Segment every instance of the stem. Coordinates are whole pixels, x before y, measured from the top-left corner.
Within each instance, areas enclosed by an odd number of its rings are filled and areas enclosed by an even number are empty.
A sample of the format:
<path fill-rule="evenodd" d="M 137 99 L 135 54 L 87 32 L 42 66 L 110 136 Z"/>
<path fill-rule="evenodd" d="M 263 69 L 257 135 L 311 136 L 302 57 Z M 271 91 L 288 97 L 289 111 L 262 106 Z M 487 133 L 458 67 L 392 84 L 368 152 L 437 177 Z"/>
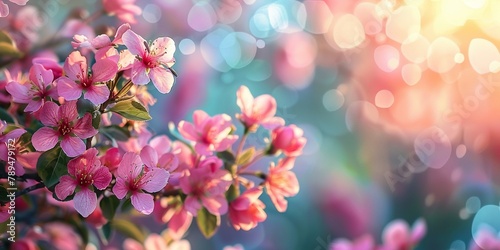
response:
<path fill-rule="evenodd" d="M 181 190 L 177 189 L 176 190 L 172 190 L 166 191 L 160 194 L 161 197 L 163 197 L 176 196 L 181 194 Z"/>
<path fill-rule="evenodd" d="M 37 184 L 24 189 L 17 193 L 16 192 L 16 197 L 18 197 L 28 193 L 35 190 L 40 189 L 45 187 L 45 184 L 42 182 L 41 182 L 37 183 Z"/>
<path fill-rule="evenodd" d="M 264 152 L 263 151 L 259 151 L 259 153 L 248 163 L 240 168 L 238 172 L 239 173 L 243 171 L 249 167 L 251 165 L 257 161 L 263 158 L 264 154 Z"/>
<path fill-rule="evenodd" d="M 248 136 L 248 131 L 246 128 L 245 131 L 239 144 L 238 147 L 235 157 L 235 159 L 238 159 L 238 157 L 242 150 L 246 140 Z"/>

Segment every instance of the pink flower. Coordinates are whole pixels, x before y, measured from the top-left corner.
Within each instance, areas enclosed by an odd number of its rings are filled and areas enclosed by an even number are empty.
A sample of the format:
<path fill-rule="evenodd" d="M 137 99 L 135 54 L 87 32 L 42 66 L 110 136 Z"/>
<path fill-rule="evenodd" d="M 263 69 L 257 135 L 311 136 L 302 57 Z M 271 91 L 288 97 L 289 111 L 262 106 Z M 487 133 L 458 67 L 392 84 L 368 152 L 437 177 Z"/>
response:
<path fill-rule="evenodd" d="M 370 235 L 365 235 L 352 242 L 349 241 L 345 239 L 342 239 L 336 240 L 330 245 L 329 250 L 374 250 L 375 248 L 375 244 L 372 236 Z"/>
<path fill-rule="evenodd" d="M 33 240 L 24 238 L 25 239 L 16 240 L 10 247 L 10 249 L 23 250 L 36 250 L 40 249 L 36 246 L 36 244 Z"/>
<path fill-rule="evenodd" d="M 116 15 L 121 21 L 129 23 L 137 23 L 134 16 L 142 14 L 141 8 L 135 4 L 135 0 L 103 0 L 103 6 L 106 12 L 110 15 Z"/>
<path fill-rule="evenodd" d="M 247 231 L 252 229 L 256 227 L 259 222 L 263 222 L 267 217 L 266 213 L 264 211 L 265 206 L 263 202 L 258 199 L 263 191 L 261 188 L 255 187 L 245 191 L 243 194 L 231 202 L 229 206 L 229 219 L 231 223 L 236 230 L 241 230 Z"/>
<path fill-rule="evenodd" d="M 240 119 L 247 129 L 252 130 L 250 131 L 256 130 L 259 125 L 262 125 L 269 129 L 273 129 L 279 126 L 283 126 L 285 123 L 283 119 L 278 117 L 274 117 L 276 110 L 277 106 L 276 101 L 272 96 L 268 95 L 261 95 L 254 99 L 254 98 L 249 90 L 246 86 L 241 86 L 237 92 L 237 105 L 240 107 L 242 114 L 238 115 L 238 119 Z"/>
<path fill-rule="evenodd" d="M 4 17 L 8 16 L 9 12 L 9 8 L 7 4 L 6 4 L 1 0 L 0 1 L 0 17 Z M 9 1 L 18 5 L 24 5 L 30 0 L 11 0 Z"/>
<path fill-rule="evenodd" d="M 187 196 L 184 205 L 185 209 L 193 215 L 197 214 L 198 210 L 204 207 L 212 214 L 217 215 L 225 214 L 228 208 L 225 193 L 228 189 L 231 183 L 232 179 L 228 171 L 221 169 L 214 170 L 208 167 L 199 167 L 186 171 L 186 175 L 181 178 L 179 184 L 182 190 Z"/>
<path fill-rule="evenodd" d="M 73 41 L 71 43 L 74 49 L 81 48 L 90 48 L 94 50 L 99 50 L 103 49 L 106 50 L 110 47 L 114 45 L 122 44 L 122 36 L 124 32 L 130 29 L 130 25 L 127 23 L 121 25 L 117 30 L 112 42 L 108 35 L 102 34 L 90 40 L 86 37 L 88 36 L 78 34 L 73 36 Z M 101 57 L 96 57 L 99 58 Z"/>
<path fill-rule="evenodd" d="M 238 139 L 238 135 L 231 135 L 232 127 L 231 118 L 225 114 L 218 115 L 211 117 L 201 110 L 196 110 L 193 115 L 193 124 L 182 120 L 179 124 L 178 129 L 182 136 L 187 139 L 195 142 L 195 149 L 197 153 L 204 155 L 210 155 L 215 151 L 223 151 L 227 149 Z"/>
<path fill-rule="evenodd" d="M 287 202 L 284 197 L 291 197 L 296 195 L 299 191 L 299 184 L 297 179 L 295 175 L 291 170 L 295 162 L 295 158 L 285 158 L 280 160 L 276 167 L 272 162 L 269 169 L 269 173 L 266 178 L 265 182 L 265 186 L 268 194 L 271 200 L 276 207 L 279 212 L 285 212 L 287 208 Z"/>
<path fill-rule="evenodd" d="M 0 135 L 0 142 L 2 142 L 0 145 L 0 159 L 6 162 L 8 162 L 9 153 L 7 152 L 11 151 L 15 157 L 14 166 L 16 175 L 20 176 L 26 173 L 24 167 L 34 169 L 36 166 L 37 161 L 40 154 L 39 152 L 29 152 L 28 149 L 18 138 L 26 132 L 26 130 L 18 128 L 10 131 L 10 132 Z M 0 121 L 0 133 L 3 133 L 7 127 L 7 123 L 1 120 Z M 13 143 L 9 143 L 9 139 L 14 139 Z M 6 165 L 7 170 L 8 165 Z"/>
<path fill-rule="evenodd" d="M 271 135 L 272 139 L 272 144 L 270 152 L 275 153 L 280 150 L 288 157 L 294 157 L 298 156 L 302 154 L 302 150 L 307 141 L 305 137 L 303 137 L 303 130 L 295 125 L 285 126 L 279 127 L 273 130 Z"/>
<path fill-rule="evenodd" d="M 97 158 L 98 151 L 94 147 L 87 150 L 80 156 L 69 161 L 68 166 L 68 171 L 69 175 L 65 175 L 60 178 L 60 182 L 55 186 L 55 192 L 58 198 L 62 200 L 66 199 L 70 195 L 74 193 L 76 188 L 79 188 L 74 197 L 74 206 L 77 212 L 81 214 L 83 217 L 87 217 L 96 209 L 97 203 L 97 197 L 95 193 L 92 189 L 93 186 L 100 190 L 105 189 L 109 184 L 111 182 L 112 176 L 108 169 L 100 164 L 102 163 Z"/>
<path fill-rule="evenodd" d="M 193 215 L 184 208 L 180 199 L 175 198 L 171 197 L 165 197 L 155 202 L 155 208 L 154 215 L 157 220 L 164 223 L 168 223 L 168 235 L 175 240 L 181 239 L 187 231 L 192 223 Z"/>
<path fill-rule="evenodd" d="M 113 188 L 113 192 L 119 199 L 123 199 L 130 191 L 132 205 L 139 211 L 144 214 L 150 214 L 154 208 L 154 204 L 153 197 L 150 193 L 158 192 L 166 186 L 169 178 L 169 174 L 166 170 L 158 168 L 146 168 L 137 153 L 127 152 L 123 157 L 116 173 L 116 183 Z M 145 194 L 143 191 L 149 192 Z"/>
<path fill-rule="evenodd" d="M 9 139 L 17 139 L 27 131 L 25 129 L 19 128 L 11 129 L 9 132 L 5 133 L 3 132 L 7 129 L 8 125 L 6 121 L 0 120 L 0 142 L 4 143 L 9 141 Z"/>
<path fill-rule="evenodd" d="M 107 150 L 106 149 L 105 155 L 101 156 L 100 161 L 102 162 L 103 166 L 107 167 L 111 173 L 114 173 L 118 167 L 120 162 L 121 162 L 121 155 L 118 148 L 111 148 Z"/>
<path fill-rule="evenodd" d="M 401 220 L 397 220 L 393 221 L 386 226 L 382 234 L 382 237 L 385 249 L 390 250 L 403 250 L 412 249 L 422 239 L 426 232 L 426 224 L 424 220 L 418 219 L 414 224 L 411 230 L 406 222 Z"/>
<path fill-rule="evenodd" d="M 40 120 L 46 127 L 42 127 L 33 134 L 32 141 L 34 148 L 38 151 L 46 151 L 52 149 L 61 139 L 61 149 L 70 157 L 74 157 L 82 154 L 85 150 L 85 145 L 81 139 L 86 139 L 92 137 L 98 132 L 92 125 L 92 119 L 91 114 L 87 113 L 80 119 L 77 118 L 78 114 L 76 106 L 76 101 L 69 101 L 60 106 L 52 102 L 46 103 L 41 111 Z"/>
<path fill-rule="evenodd" d="M 174 76 L 171 68 L 175 62 L 173 55 L 176 49 L 174 41 L 168 37 L 162 37 L 158 38 L 150 45 L 140 36 L 135 33 L 131 30 L 127 30 L 122 36 L 123 42 L 132 54 L 133 54 L 139 57 L 135 60 L 132 66 L 131 73 L 133 83 L 139 85 L 145 85 L 151 80 L 160 93 L 164 94 L 170 92 L 174 81 Z"/>
<path fill-rule="evenodd" d="M 46 70 L 42 65 L 38 64 L 33 64 L 30 70 L 29 76 L 30 82 L 25 84 L 21 84 L 17 82 L 11 82 L 7 84 L 6 89 L 12 96 L 14 102 L 28 104 L 24 110 L 24 111 L 29 112 L 34 112 L 39 110 L 44 104 L 47 97 L 57 98 L 55 87 L 53 83 L 53 74 L 51 70 Z"/>
<path fill-rule="evenodd" d="M 109 98 L 110 92 L 106 84 L 103 84 L 103 82 L 113 79 L 118 69 L 116 63 L 108 59 L 104 59 L 98 60 L 92 67 L 92 74 L 89 74 L 86 58 L 81 55 L 79 51 L 73 51 L 66 60 L 64 66 L 64 70 L 67 76 L 63 76 L 57 80 L 58 89 L 58 94 L 68 100 L 77 100 L 81 96 L 83 91 L 84 98 L 90 100 L 93 104 L 98 105 L 104 103 Z"/>

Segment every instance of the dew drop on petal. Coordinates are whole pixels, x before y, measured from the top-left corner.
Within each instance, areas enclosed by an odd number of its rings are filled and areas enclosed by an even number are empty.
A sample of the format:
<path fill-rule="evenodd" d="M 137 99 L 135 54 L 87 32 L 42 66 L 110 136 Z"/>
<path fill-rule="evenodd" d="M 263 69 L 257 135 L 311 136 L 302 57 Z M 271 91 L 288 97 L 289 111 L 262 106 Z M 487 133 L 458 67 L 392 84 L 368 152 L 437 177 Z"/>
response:
<path fill-rule="evenodd" d="M 391 72 L 395 70 L 399 65 L 400 58 L 399 51 L 395 48 L 393 46 L 387 45 L 382 45 L 378 47 L 377 47 L 374 52 L 374 57 L 376 65 L 383 71 L 387 72 Z"/>
<path fill-rule="evenodd" d="M 403 79 L 408 85 L 412 86 L 416 84 L 420 81 L 422 73 L 422 71 L 419 65 L 415 64 L 407 64 L 402 67 L 401 73 Z"/>
<path fill-rule="evenodd" d="M 430 44 L 429 49 L 427 55 L 427 64 L 429 68 L 435 72 L 440 73 L 445 73 L 451 70 L 456 64 L 455 59 L 455 55 L 460 52 L 460 50 L 456 43 L 450 39 L 445 37 L 439 37 Z"/>

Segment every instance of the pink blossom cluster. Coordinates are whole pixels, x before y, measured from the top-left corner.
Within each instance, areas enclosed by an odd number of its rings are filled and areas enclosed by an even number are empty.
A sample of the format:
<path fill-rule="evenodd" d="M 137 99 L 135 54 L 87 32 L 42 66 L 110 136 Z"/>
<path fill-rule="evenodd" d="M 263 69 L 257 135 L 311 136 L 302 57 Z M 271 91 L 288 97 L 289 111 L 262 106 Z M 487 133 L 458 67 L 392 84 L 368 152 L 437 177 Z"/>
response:
<path fill-rule="evenodd" d="M 211 237 L 220 225 L 221 216 L 226 215 L 231 225 L 237 230 L 251 230 L 268 218 L 261 197 L 265 191 L 279 212 L 286 212 L 288 204 L 287 199 L 299 193 L 299 184 L 293 169 L 296 157 L 300 156 L 306 142 L 302 129 L 276 116 L 277 102 L 271 95 L 253 96 L 247 86 L 241 86 L 236 94 L 237 104 L 241 111 L 233 118 L 227 114 L 210 115 L 201 110 L 194 111 L 191 121 L 180 121 L 177 126 L 171 123 L 170 136 L 152 133 L 148 128 L 149 108 L 155 101 L 147 86 L 150 82 L 159 93 L 170 93 L 177 75 L 174 69 L 175 42 L 170 37 L 161 37 L 149 42 L 134 31 L 128 23 L 119 26 L 113 34 L 94 35 L 85 22 L 68 22 L 61 32 L 65 36 L 70 33 L 72 50 L 62 62 L 50 51 L 33 56 L 28 62 L 17 61 L 3 70 L 5 78 L 0 80 L 0 103 L 8 107 L 0 120 L 0 159 L 7 163 L 10 150 L 16 154 L 15 177 L 21 180 L 27 195 L 33 193 L 43 197 L 46 210 L 39 212 L 51 217 L 61 211 L 102 230 L 116 225 L 115 213 L 126 213 L 131 206 L 142 215 L 152 214 L 162 223 L 168 224 L 164 234 L 174 241 L 165 241 L 162 235 L 152 234 L 143 239 L 125 240 L 124 249 L 150 249 L 154 246 L 164 249 L 189 249 L 189 243 L 182 239 L 195 219 L 199 226 L 215 220 L 215 226 L 202 230 L 205 237 Z M 82 238 L 76 237 L 71 243 L 64 243 L 50 235 L 53 229 L 64 231 L 65 238 L 74 235 L 74 228 L 66 228 L 60 224 L 47 224 L 38 228 L 29 228 L 15 246 L 31 250 L 39 241 L 48 241 L 54 248 L 77 249 L 82 247 Z M 141 13 L 134 0 L 104 0 L 103 6 L 105 13 L 134 24 L 134 16 Z M 267 131 L 268 138 L 260 149 L 246 143 L 247 136 L 260 130 Z M 7 203 L 0 202 L 0 220 L 5 221 L 9 219 Z M 17 197 L 20 211 L 29 210 L 31 205 Z"/>

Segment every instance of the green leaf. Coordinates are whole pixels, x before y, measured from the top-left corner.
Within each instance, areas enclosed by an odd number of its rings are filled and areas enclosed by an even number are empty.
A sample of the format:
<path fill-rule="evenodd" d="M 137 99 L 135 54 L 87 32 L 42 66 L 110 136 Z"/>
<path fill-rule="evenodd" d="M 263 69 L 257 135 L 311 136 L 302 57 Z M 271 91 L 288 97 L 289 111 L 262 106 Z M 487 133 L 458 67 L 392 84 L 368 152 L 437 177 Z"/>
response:
<path fill-rule="evenodd" d="M 59 182 L 60 177 L 67 174 L 67 164 L 69 161 L 69 159 L 64 153 L 60 147 L 55 148 L 43 153 L 39 158 L 37 164 L 37 171 L 47 187 L 51 187 Z"/>
<path fill-rule="evenodd" d="M 137 227 L 137 225 L 130 221 L 122 219 L 114 219 L 111 223 L 113 228 L 120 232 L 121 233 L 125 236 L 132 238 L 140 242 L 144 242 L 145 238 L 145 236 L 143 232 Z"/>
<path fill-rule="evenodd" d="M 8 192 L 5 187 L 1 186 L 0 187 L 0 202 L 9 202 L 10 200 L 8 196 L 7 197 L 8 193 Z"/>
<path fill-rule="evenodd" d="M 0 31 L 0 42 L 4 42 L 9 44 L 13 44 L 13 40 L 12 39 L 5 31 L 1 30 Z"/>
<path fill-rule="evenodd" d="M 104 225 L 103 226 L 100 230 L 101 230 L 103 235 L 108 242 L 111 238 L 113 230 L 112 232 L 112 226 L 111 222 L 109 222 Z"/>
<path fill-rule="evenodd" d="M 80 117 L 84 116 L 86 112 L 87 113 L 94 114 L 92 113 L 96 110 L 96 106 L 90 101 L 86 99 L 82 98 L 79 98 L 77 102 L 77 110 Z"/>
<path fill-rule="evenodd" d="M 120 200 L 115 196 L 108 196 L 110 197 L 105 197 L 101 200 L 100 205 L 101 211 L 102 209 L 103 216 L 107 219 L 111 221 L 113 218 L 115 214 L 119 204 L 120 204 Z"/>
<path fill-rule="evenodd" d="M 0 119 L 3 120 L 8 123 L 14 123 L 14 119 L 12 117 L 4 108 L 0 108 Z"/>
<path fill-rule="evenodd" d="M 145 107 L 141 104 L 135 101 L 131 100 L 125 100 L 118 103 L 110 109 L 112 111 L 119 114 L 125 118 L 136 121 L 146 121 L 151 119 L 151 117 Z"/>
<path fill-rule="evenodd" d="M 240 165 L 244 165 L 248 163 L 252 160 L 255 153 L 255 147 L 250 147 L 244 151 L 239 155 L 237 161 L 236 159 L 236 164 L 242 166 Z"/>
<path fill-rule="evenodd" d="M 133 207 L 132 202 L 131 204 L 131 199 L 129 198 L 125 200 L 121 206 L 120 211 L 123 213 L 129 212 Z"/>
<path fill-rule="evenodd" d="M 18 50 L 14 45 L 4 42 L 0 42 L 0 57 L 5 57 L 9 56 L 12 57 L 19 58 L 23 56 L 23 53 Z"/>
<path fill-rule="evenodd" d="M 214 235 L 220 224 L 220 217 L 212 214 L 205 208 L 204 207 L 198 211 L 197 216 L 197 223 L 200 230 L 205 237 L 206 239 L 210 238 Z"/>
<path fill-rule="evenodd" d="M 104 127 L 99 129 L 99 131 L 109 138 L 112 139 L 114 139 L 118 141 L 127 141 L 130 137 L 131 136 L 130 131 L 129 131 L 126 129 L 117 125 L 112 125 L 110 126 Z"/>
<path fill-rule="evenodd" d="M 234 169 L 235 171 L 235 167 L 233 167 L 235 164 L 235 157 L 231 152 L 227 151 L 222 151 L 224 152 L 219 152 L 217 153 L 217 157 L 223 160 L 224 164 L 224 168 L 230 172 L 230 173 L 234 174 L 233 171 Z"/>
<path fill-rule="evenodd" d="M 233 184 L 229 187 L 229 188 L 227 192 L 226 193 L 226 198 L 228 202 L 230 202 L 237 198 L 240 194 L 240 189 Z"/>

